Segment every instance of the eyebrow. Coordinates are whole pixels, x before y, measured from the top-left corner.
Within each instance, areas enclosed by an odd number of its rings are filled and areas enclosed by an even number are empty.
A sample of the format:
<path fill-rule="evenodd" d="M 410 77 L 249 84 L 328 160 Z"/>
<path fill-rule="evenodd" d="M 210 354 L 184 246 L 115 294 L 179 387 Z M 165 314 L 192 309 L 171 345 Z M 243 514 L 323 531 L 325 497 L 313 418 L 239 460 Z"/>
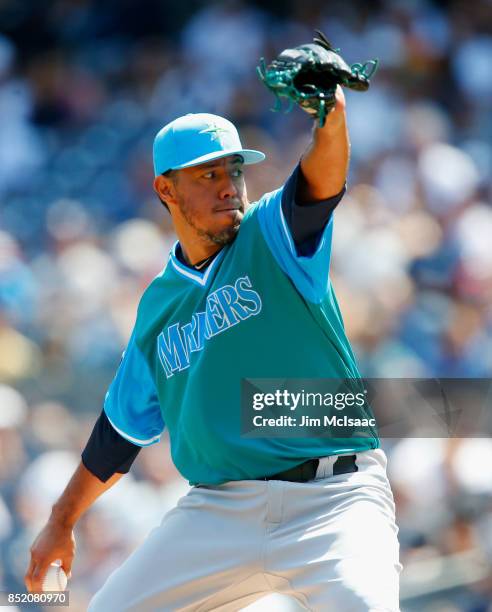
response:
<path fill-rule="evenodd" d="M 213 160 L 213 161 L 199 165 L 203 168 L 210 168 L 218 166 L 223 164 L 218 163 L 219 160 Z M 240 164 L 244 163 L 242 156 L 238 155 L 231 160 L 231 164 Z"/>

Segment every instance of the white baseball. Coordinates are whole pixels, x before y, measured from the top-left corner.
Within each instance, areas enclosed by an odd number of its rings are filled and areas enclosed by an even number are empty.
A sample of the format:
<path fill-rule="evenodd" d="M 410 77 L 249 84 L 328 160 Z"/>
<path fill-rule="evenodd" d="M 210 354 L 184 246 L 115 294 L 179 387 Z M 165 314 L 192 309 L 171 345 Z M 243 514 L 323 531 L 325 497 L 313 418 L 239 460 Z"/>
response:
<path fill-rule="evenodd" d="M 56 563 L 52 563 L 49 567 L 46 573 L 42 583 L 42 592 L 51 591 L 65 591 L 67 584 L 67 577 L 64 571 L 61 566 Z"/>

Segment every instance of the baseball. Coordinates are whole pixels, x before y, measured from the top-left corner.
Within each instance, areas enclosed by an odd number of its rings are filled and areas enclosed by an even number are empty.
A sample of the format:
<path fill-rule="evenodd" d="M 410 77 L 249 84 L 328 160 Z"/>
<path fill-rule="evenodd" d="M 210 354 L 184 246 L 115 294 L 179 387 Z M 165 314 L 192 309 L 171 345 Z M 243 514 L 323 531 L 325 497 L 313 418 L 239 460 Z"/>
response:
<path fill-rule="evenodd" d="M 42 583 L 42 592 L 51 591 L 65 591 L 67 584 L 67 577 L 64 571 L 61 566 L 56 563 L 51 563 L 46 573 Z"/>

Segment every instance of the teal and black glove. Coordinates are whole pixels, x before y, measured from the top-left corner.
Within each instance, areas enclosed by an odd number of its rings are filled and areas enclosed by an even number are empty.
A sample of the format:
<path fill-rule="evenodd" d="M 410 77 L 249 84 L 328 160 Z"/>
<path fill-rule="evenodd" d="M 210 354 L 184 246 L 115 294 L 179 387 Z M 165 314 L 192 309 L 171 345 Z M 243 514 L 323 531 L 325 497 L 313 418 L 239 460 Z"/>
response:
<path fill-rule="evenodd" d="M 312 43 L 285 50 L 266 67 L 263 57 L 257 69 L 258 75 L 267 88 L 271 90 L 277 97 L 276 111 L 281 109 L 280 98 L 285 97 L 290 103 L 287 113 L 296 104 L 317 119 L 322 127 L 330 110 L 336 103 L 335 92 L 338 84 L 359 91 L 366 91 L 369 87 L 369 79 L 373 76 L 378 64 L 378 60 L 369 60 L 362 64 L 357 63 L 349 66 L 341 56 L 338 49 L 334 49 L 321 31 L 315 31 L 316 35 Z"/>

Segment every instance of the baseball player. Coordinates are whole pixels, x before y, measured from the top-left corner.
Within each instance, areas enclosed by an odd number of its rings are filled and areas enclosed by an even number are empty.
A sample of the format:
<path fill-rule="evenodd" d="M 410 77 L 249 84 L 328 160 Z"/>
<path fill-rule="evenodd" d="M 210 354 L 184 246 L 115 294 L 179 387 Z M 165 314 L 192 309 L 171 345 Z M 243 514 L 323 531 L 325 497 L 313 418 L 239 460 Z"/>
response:
<path fill-rule="evenodd" d="M 397 611 L 400 564 L 394 503 L 386 474 L 386 459 L 376 436 L 345 439 L 318 437 L 254 438 L 240 435 L 240 387 L 242 378 L 360 378 L 329 276 L 334 210 L 344 195 L 349 159 L 349 145 L 343 92 L 338 86 L 334 103 L 323 124 L 314 126 L 311 143 L 285 185 L 249 204 L 242 167 L 264 160 L 263 152 L 243 148 L 234 125 L 222 117 L 201 113 L 179 117 L 161 129 L 154 141 L 155 192 L 171 214 L 177 238 L 166 266 L 146 290 L 139 305 L 135 327 L 79 466 L 31 549 L 31 560 L 25 579 L 29 590 L 38 590 L 49 563 L 58 558 L 69 574 L 74 556 L 73 526 L 90 505 L 126 473 L 141 448 L 155 443 L 167 427 L 174 465 L 193 486 L 138 548 L 109 578 L 90 603 L 90 612 L 130 610 L 237 611 L 273 590 L 292 596 L 307 610 L 366 611 Z"/>

